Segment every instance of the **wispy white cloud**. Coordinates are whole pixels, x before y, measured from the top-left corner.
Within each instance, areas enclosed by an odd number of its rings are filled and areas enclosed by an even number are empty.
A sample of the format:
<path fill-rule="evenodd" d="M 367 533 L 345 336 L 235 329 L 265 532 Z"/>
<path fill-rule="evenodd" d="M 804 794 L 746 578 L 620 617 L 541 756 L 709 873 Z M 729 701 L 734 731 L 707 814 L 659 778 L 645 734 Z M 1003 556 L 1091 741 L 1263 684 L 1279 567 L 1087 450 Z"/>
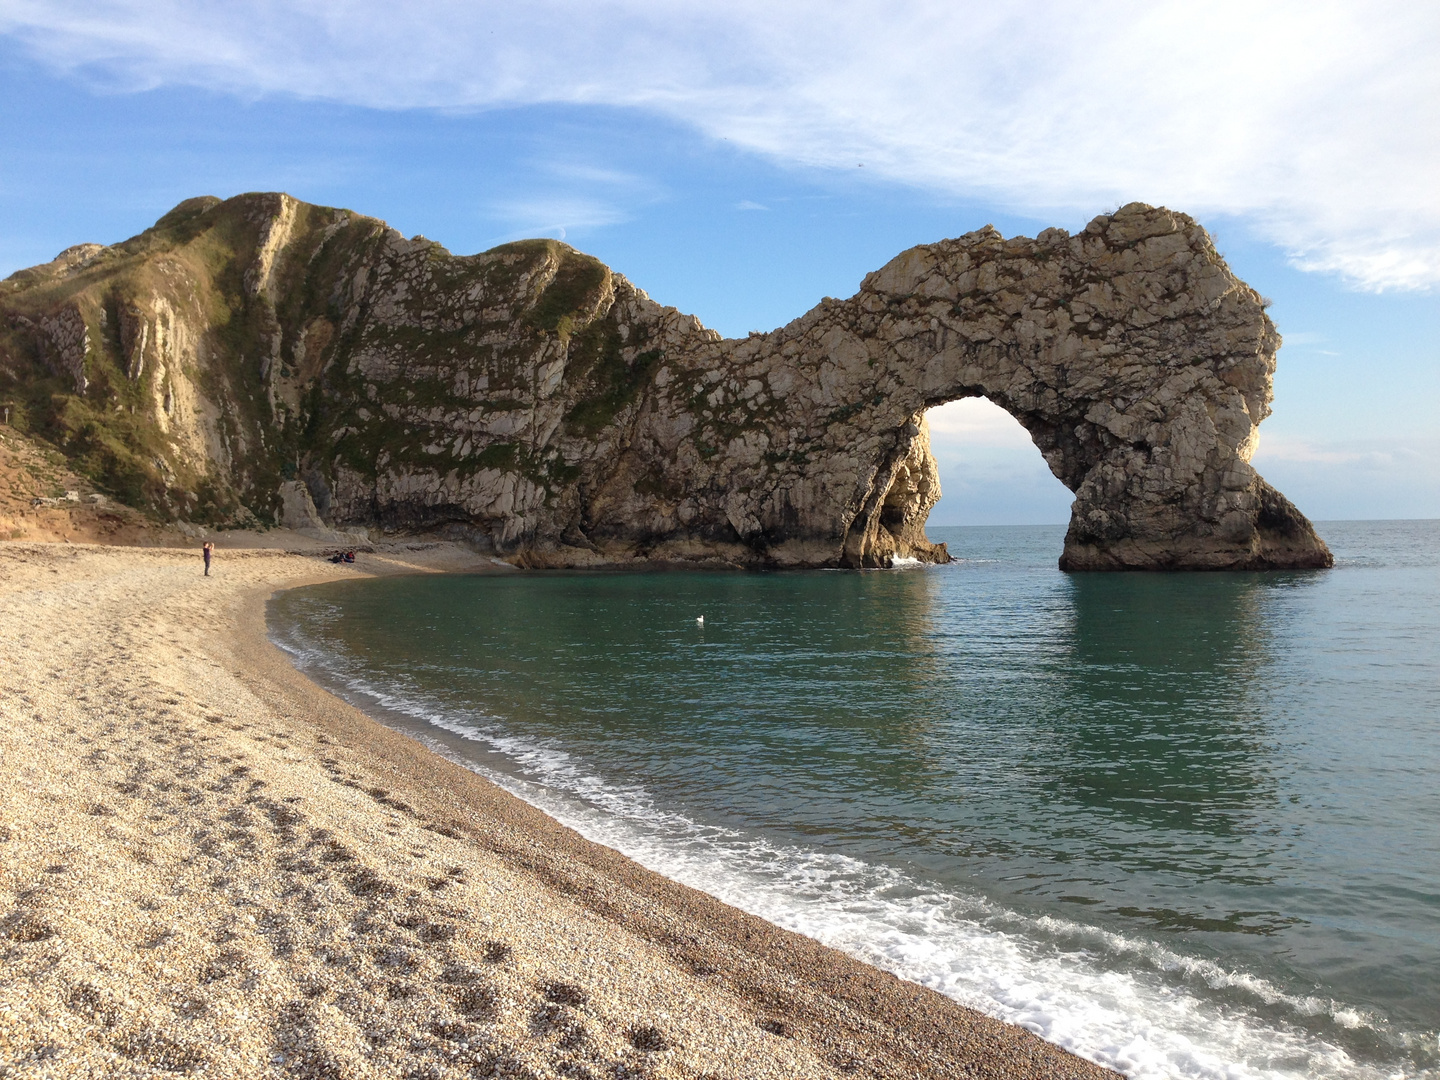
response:
<path fill-rule="evenodd" d="M 635 206 L 664 198 L 665 193 L 652 179 L 627 171 L 604 167 L 558 155 L 544 157 L 531 162 L 539 179 L 531 191 L 522 196 L 491 200 L 486 206 L 487 213 L 506 227 L 505 240 L 544 235 L 564 240 L 569 232 L 619 224 L 631 219 Z"/>
<path fill-rule="evenodd" d="M 542 194 L 526 198 L 498 200 L 488 204 L 487 209 L 491 216 L 509 226 L 503 240 L 543 236 L 565 239 L 569 231 L 620 223 L 628 219 L 628 213 L 623 207 L 602 199 L 589 199 L 566 194 L 550 196 Z"/>
<path fill-rule="evenodd" d="M 1330 357 L 1336 357 L 1342 354 L 1336 349 L 1319 348 L 1319 346 L 1332 343 L 1330 338 L 1326 335 L 1318 332 L 1296 331 L 1283 334 L 1283 348 L 1291 350 L 1302 350 L 1306 353 Z"/>
<path fill-rule="evenodd" d="M 1388 439 L 1323 440 L 1268 435 L 1262 432 L 1261 445 L 1251 462 L 1262 474 L 1314 520 L 1354 518 L 1440 517 L 1440 437 L 1399 437 Z"/>
<path fill-rule="evenodd" d="M 743 211 L 766 211 L 770 208 L 762 204 L 749 200 L 742 200 L 736 204 L 736 209 Z"/>
<path fill-rule="evenodd" d="M 660 193 L 652 179 L 629 171 L 603 167 L 587 162 L 566 160 L 562 158 L 550 157 L 534 163 L 542 171 L 558 178 L 623 191 L 639 197 L 657 197 Z"/>
<path fill-rule="evenodd" d="M 1440 477 L 1440 437 L 1398 437 L 1386 440 L 1368 439 L 1317 440 L 1290 436 L 1262 434 L 1260 447 L 1252 460 L 1258 465 L 1286 462 L 1386 471 L 1421 468 L 1435 477 Z"/>
<path fill-rule="evenodd" d="M 1262 437 L 1265 449 L 1263 455 L 1257 452 L 1256 457 L 1260 463 L 1286 462 L 1388 471 L 1396 467 L 1399 458 L 1406 456 L 1402 450 L 1392 447 L 1358 446 L 1354 444 L 1327 444 L 1306 440 L 1267 438 Z"/>
<path fill-rule="evenodd" d="M 1115 0 L 1005 4 L 932 0 L 898 6 L 863 0 L 659 4 L 642 0 L 511 3 L 423 0 L 403 5 L 354 0 L 0 0 L 0 27 L 54 67 L 125 89 L 190 83 L 244 95 L 289 94 L 383 108 L 482 108 L 548 102 L 644 107 L 782 161 L 855 170 L 995 203 L 1021 213 L 1076 215 L 1137 198 L 1206 215 L 1227 215 L 1288 251 L 1299 267 L 1343 276 L 1362 288 L 1424 288 L 1440 280 L 1440 6 L 1402 0 L 1215 0 L 1209 4 Z"/>

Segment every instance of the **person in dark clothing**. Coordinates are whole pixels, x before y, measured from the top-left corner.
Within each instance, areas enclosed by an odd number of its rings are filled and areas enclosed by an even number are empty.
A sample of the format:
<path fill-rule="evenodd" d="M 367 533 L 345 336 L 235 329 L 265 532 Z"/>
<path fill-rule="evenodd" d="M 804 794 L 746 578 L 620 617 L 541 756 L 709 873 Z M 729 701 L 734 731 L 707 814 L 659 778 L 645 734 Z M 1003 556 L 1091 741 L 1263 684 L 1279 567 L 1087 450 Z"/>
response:
<path fill-rule="evenodd" d="M 202 550 L 204 565 L 204 575 L 209 577 L 214 548 L 213 542 L 207 541 L 203 545 Z"/>

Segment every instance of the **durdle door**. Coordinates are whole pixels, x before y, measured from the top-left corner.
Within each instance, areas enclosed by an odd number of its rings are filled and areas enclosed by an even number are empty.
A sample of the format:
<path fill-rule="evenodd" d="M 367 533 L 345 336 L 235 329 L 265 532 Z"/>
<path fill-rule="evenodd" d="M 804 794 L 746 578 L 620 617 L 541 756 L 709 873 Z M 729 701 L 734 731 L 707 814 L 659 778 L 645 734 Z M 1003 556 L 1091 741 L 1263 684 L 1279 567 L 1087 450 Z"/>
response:
<path fill-rule="evenodd" d="M 463 258 L 422 237 L 407 239 L 377 220 L 269 194 L 186 201 L 143 234 L 116 246 L 82 245 L 0 284 L 0 387 L 29 429 L 49 436 L 114 494 L 166 517 L 212 524 L 263 523 L 446 533 L 529 566 L 597 565 L 642 560 L 758 566 L 882 566 L 897 557 L 946 560 L 923 530 L 940 491 L 923 415 L 930 406 L 983 395 L 1015 415 L 1075 498 L 1062 569 L 1262 569 L 1330 566 L 1331 556 L 1306 519 L 1247 464 L 1271 400 L 1278 336 L 1259 296 L 1230 272 L 1201 227 L 1186 215 L 1133 203 L 1071 235 L 1057 229 L 1007 241 L 991 228 L 901 253 L 844 302 L 830 299 L 780 330 L 730 341 L 648 296 L 595 260 L 553 240 L 524 241 Z"/>

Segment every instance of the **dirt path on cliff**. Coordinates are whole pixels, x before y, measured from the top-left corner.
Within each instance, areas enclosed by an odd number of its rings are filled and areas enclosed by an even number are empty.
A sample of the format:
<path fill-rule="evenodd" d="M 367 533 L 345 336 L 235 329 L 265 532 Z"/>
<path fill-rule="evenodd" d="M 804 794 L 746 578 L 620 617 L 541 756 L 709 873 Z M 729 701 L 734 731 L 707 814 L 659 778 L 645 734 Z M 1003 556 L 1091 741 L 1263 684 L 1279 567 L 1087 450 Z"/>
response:
<path fill-rule="evenodd" d="M 1036 1039 L 648 872 L 613 851 L 591 844 L 496 787 L 367 718 L 302 678 L 263 637 L 263 601 L 276 586 L 364 573 L 481 568 L 474 558 L 442 544 L 363 559 L 354 570 L 293 554 L 223 550 L 209 579 L 192 551 L 0 543 L 0 1077 L 438 1077 L 1097 1077 L 1111 1075 Z"/>

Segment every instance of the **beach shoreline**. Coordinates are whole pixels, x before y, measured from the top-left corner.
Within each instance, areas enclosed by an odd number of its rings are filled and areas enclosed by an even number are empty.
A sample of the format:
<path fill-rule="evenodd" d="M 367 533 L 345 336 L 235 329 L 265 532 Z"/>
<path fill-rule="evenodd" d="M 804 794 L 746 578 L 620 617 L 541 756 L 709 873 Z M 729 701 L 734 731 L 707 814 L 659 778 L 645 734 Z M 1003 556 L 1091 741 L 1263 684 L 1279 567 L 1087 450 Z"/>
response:
<path fill-rule="evenodd" d="M 1007 1025 L 647 870 L 612 849 L 593 843 L 496 785 L 344 702 L 300 672 L 266 635 L 265 605 L 277 591 L 323 581 L 398 573 L 506 571 L 450 543 L 389 543 L 352 566 L 330 564 L 309 550 L 222 548 L 208 580 L 195 550 L 8 542 L 0 545 L 0 718 L 0 1077 L 142 1076 L 172 1070 L 213 1076 L 1096 1077 L 1116 1075 Z"/>

